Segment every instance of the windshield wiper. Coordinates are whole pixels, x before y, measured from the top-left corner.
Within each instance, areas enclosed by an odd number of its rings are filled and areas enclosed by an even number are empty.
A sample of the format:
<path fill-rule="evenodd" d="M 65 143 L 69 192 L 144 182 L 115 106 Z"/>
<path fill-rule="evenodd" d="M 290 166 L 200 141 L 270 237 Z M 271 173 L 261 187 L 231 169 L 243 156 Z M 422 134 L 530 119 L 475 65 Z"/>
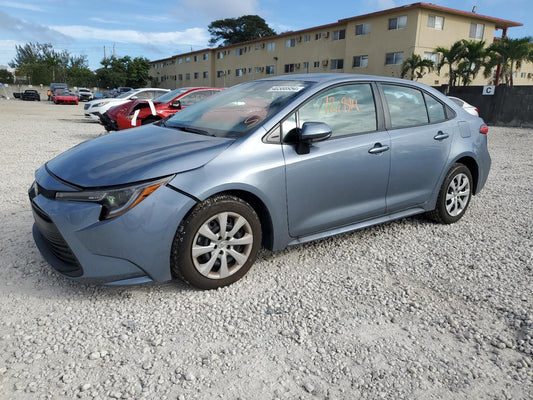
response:
<path fill-rule="evenodd" d="M 217 136 L 213 134 L 204 130 L 199 129 L 187 126 L 173 125 L 164 124 L 166 128 L 167 127 L 181 130 L 186 132 L 195 133 L 208 136 Z"/>

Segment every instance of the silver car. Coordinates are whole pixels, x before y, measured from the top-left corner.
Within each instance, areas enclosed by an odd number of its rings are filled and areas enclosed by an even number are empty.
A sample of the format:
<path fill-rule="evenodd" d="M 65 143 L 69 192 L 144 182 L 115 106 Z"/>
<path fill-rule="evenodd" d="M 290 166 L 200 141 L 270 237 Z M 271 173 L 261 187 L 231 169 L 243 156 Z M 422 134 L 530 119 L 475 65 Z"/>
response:
<path fill-rule="evenodd" d="M 238 85 L 194 105 L 161 122 L 102 137 L 81 144 L 56 157 L 37 170 L 36 179 L 29 191 L 35 222 L 33 235 L 43 256 L 63 275 L 80 281 L 113 284 L 133 284 L 153 281 L 162 282 L 178 277 L 201 289 L 210 289 L 231 284 L 247 274 L 262 246 L 273 250 L 421 213 L 446 225 L 462 218 L 473 196 L 483 188 L 492 163 L 487 148 L 487 127 L 481 118 L 469 114 L 436 90 L 416 82 L 366 75 L 306 74 L 270 78 Z"/>

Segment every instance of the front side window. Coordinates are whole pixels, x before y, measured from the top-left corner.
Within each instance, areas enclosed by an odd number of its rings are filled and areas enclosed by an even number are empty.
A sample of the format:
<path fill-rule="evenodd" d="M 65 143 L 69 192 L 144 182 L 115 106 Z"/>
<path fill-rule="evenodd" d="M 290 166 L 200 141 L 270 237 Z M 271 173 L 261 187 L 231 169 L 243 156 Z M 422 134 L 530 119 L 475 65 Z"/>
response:
<path fill-rule="evenodd" d="M 297 112 L 297 125 L 300 129 L 305 122 L 323 122 L 328 124 L 332 129 L 332 137 L 337 137 L 369 132 L 377 130 L 377 123 L 376 108 L 373 93 L 370 84 L 355 84 L 345 85 L 326 90 L 313 98 L 300 108 Z M 284 128 L 283 133 L 287 133 Z"/>
<path fill-rule="evenodd" d="M 396 52 L 392 53 L 387 53 L 386 56 L 385 64 L 388 65 L 398 65 L 403 63 L 403 52 Z"/>
<path fill-rule="evenodd" d="M 354 56 L 353 61 L 353 67 L 356 68 L 366 68 L 368 65 L 368 55 L 362 55 L 358 56 Z"/>
<path fill-rule="evenodd" d="M 389 21 L 388 28 L 389 30 L 393 30 L 402 29 L 406 27 L 407 20 L 407 16 L 399 16 L 401 17 L 390 18 Z"/>
<path fill-rule="evenodd" d="M 428 123 L 428 115 L 423 95 L 421 91 L 417 89 L 398 85 L 382 84 L 381 86 L 388 106 L 390 118 L 391 126 L 394 129 L 402 128 L 426 124 Z"/>
<path fill-rule="evenodd" d="M 470 28 L 470 32 L 469 37 L 474 39 L 481 40 L 483 39 L 484 31 L 484 26 L 483 24 L 471 23 Z"/>

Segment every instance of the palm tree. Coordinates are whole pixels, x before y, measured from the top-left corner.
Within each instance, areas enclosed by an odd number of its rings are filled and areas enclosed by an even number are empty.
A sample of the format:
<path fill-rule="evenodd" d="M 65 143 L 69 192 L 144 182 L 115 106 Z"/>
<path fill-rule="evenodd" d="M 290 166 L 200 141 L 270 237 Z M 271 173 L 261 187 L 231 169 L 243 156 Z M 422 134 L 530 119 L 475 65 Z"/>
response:
<path fill-rule="evenodd" d="M 499 64 L 501 64 L 501 74 L 509 85 L 513 87 L 513 77 L 515 70 L 521 68 L 522 62 L 526 62 L 533 59 L 533 54 L 532 37 L 525 37 L 518 39 L 503 38 L 495 41 L 488 47 L 489 55 L 489 61 L 486 63 L 485 72 L 486 77 L 490 76 L 493 68 Z"/>
<path fill-rule="evenodd" d="M 463 40 L 463 50 L 462 59 L 458 64 L 458 76 L 461 78 L 463 86 L 469 85 L 475 78 L 484 64 L 487 57 L 487 52 L 484 41 L 469 41 Z"/>
<path fill-rule="evenodd" d="M 441 69 L 446 65 L 448 65 L 449 70 L 448 74 L 449 78 L 449 87 L 455 86 L 457 79 L 457 69 L 454 68 L 454 65 L 457 65 L 461 60 L 465 51 L 464 39 L 460 41 L 456 42 L 449 49 L 444 47 L 437 47 L 435 51 L 441 53 L 440 61 L 437 66 L 437 73 L 440 74 Z"/>
<path fill-rule="evenodd" d="M 420 78 L 425 74 L 424 70 L 427 69 L 430 73 L 434 68 L 434 61 L 427 59 L 422 59 L 418 54 L 412 54 L 409 58 L 404 61 L 401 68 L 401 78 L 403 78 L 410 72 L 410 80 L 416 80 Z"/>

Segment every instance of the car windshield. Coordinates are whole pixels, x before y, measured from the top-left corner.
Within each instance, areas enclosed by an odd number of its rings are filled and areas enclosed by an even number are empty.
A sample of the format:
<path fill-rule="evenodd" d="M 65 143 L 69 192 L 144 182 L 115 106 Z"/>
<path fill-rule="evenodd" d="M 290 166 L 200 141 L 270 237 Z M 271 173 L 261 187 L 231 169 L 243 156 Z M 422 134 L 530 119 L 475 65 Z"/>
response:
<path fill-rule="evenodd" d="M 181 88 L 183 89 L 176 89 L 172 91 L 165 93 L 158 97 L 154 99 L 154 102 L 165 103 L 166 103 L 172 100 L 182 94 L 185 93 L 191 89 L 185 89 Z"/>
<path fill-rule="evenodd" d="M 312 83 L 303 81 L 271 80 L 244 83 L 223 91 L 217 95 L 195 104 L 177 113 L 165 122 L 165 126 L 213 136 L 238 138 L 247 134 L 261 125 L 290 101 L 305 91 Z"/>
<path fill-rule="evenodd" d="M 119 99 L 128 98 L 134 96 L 137 92 L 138 94 L 139 90 L 131 90 L 133 91 L 128 91 L 121 94 L 115 97 L 115 98 Z"/>

